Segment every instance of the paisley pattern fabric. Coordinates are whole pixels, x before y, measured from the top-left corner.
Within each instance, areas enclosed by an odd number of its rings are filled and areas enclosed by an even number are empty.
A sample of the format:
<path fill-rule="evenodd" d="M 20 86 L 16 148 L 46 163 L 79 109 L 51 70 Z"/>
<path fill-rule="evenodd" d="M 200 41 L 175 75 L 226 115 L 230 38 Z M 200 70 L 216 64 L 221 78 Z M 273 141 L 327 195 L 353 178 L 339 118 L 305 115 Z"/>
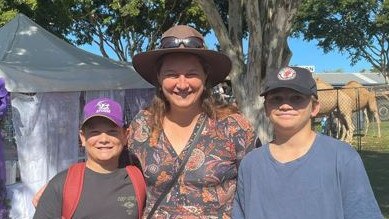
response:
<path fill-rule="evenodd" d="M 239 114 L 232 114 L 221 120 L 215 121 L 202 114 L 198 121 L 205 120 L 205 126 L 184 170 L 176 183 L 159 206 L 153 217 L 156 218 L 230 218 L 233 197 L 235 193 L 238 165 L 244 155 L 254 148 L 255 134 L 249 122 Z M 156 201 L 177 170 L 188 149 L 188 145 L 193 141 L 196 132 L 200 125 L 199 121 L 182 153 L 177 155 L 166 135 L 162 132 L 156 142 L 150 141 L 151 127 L 151 120 L 150 113 L 146 111 L 140 111 L 134 118 L 129 127 L 129 139 L 128 143 L 130 150 L 137 155 L 142 165 L 147 185 L 147 202 L 145 212 L 146 217 Z"/>

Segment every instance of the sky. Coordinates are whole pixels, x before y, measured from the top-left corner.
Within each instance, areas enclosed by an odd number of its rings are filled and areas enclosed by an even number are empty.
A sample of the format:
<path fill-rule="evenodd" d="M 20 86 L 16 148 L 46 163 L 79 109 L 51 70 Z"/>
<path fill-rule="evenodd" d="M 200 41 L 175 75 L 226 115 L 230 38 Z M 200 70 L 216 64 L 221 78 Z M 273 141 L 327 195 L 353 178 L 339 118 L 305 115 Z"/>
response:
<path fill-rule="evenodd" d="M 339 52 L 335 51 L 325 54 L 322 49 L 317 46 L 317 41 L 312 41 L 308 42 L 301 39 L 289 38 L 288 41 L 291 50 L 293 54 L 289 65 L 311 65 L 315 66 L 315 72 L 319 73 L 322 72 L 326 72 L 335 71 L 339 69 L 346 73 L 352 73 L 359 72 L 364 69 L 367 70 L 371 69 L 371 64 L 365 61 L 360 61 L 353 66 L 351 66 L 350 61 L 347 54 L 342 54 Z"/>
<path fill-rule="evenodd" d="M 293 54 L 289 65 L 297 66 L 314 66 L 315 70 L 315 73 L 330 72 L 334 72 L 338 70 L 342 70 L 342 72 L 349 73 L 355 73 L 359 72 L 363 70 L 367 70 L 371 69 L 371 65 L 365 61 L 360 61 L 353 66 L 351 66 L 350 61 L 347 54 L 342 54 L 336 51 L 331 52 L 324 54 L 323 50 L 317 46 L 316 47 L 317 41 L 312 41 L 308 42 L 303 40 L 300 38 L 289 38 L 288 41 L 291 50 Z M 215 36 L 211 33 L 206 36 L 205 39 L 206 46 L 210 49 L 214 49 L 217 42 Z M 101 55 L 98 50 L 97 46 L 89 45 L 84 45 L 79 47 L 89 52 Z M 247 43 L 244 43 L 244 47 L 247 47 Z"/>
<path fill-rule="evenodd" d="M 305 41 L 300 38 L 289 38 L 288 41 L 289 46 L 293 54 L 291 59 L 288 65 L 299 66 L 314 66 L 316 73 L 327 72 L 334 72 L 340 69 L 346 73 L 354 73 L 359 72 L 363 70 L 367 70 L 371 69 L 371 65 L 365 61 L 360 61 L 353 66 L 351 66 L 350 61 L 347 54 L 342 54 L 339 52 L 335 51 L 325 54 L 322 49 L 317 46 L 317 41 Z M 206 43 L 209 48 L 213 48 L 217 41 L 212 33 L 205 38 Z M 243 46 L 247 48 L 247 43 Z"/>

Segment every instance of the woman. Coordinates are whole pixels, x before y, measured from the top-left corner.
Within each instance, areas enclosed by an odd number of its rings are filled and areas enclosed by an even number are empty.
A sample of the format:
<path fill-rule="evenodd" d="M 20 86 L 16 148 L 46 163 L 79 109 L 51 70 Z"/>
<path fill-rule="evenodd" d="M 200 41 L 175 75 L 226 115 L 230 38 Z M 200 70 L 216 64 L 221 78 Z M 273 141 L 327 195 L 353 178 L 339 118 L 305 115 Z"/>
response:
<path fill-rule="evenodd" d="M 160 49 L 141 53 L 133 57 L 133 66 L 141 76 L 156 87 L 156 94 L 150 107 L 138 113 L 133 120 L 129 127 L 129 139 L 128 143 L 130 150 L 136 154 L 142 166 L 147 186 L 148 194 L 145 212 L 145 216 L 159 218 L 230 218 L 239 162 L 246 153 L 255 147 L 255 136 L 252 126 L 231 106 L 217 106 L 210 94 L 211 88 L 224 80 L 231 70 L 231 61 L 227 56 L 221 53 L 205 49 L 203 36 L 193 28 L 183 25 L 179 25 L 171 28 L 163 34 Z"/>

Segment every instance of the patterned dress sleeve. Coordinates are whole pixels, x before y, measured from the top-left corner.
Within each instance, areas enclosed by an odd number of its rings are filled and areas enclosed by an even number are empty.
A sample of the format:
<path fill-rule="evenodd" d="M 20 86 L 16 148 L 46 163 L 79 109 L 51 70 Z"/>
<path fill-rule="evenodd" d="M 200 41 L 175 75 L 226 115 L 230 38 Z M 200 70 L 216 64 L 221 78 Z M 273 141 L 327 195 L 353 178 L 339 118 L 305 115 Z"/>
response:
<path fill-rule="evenodd" d="M 234 149 L 236 156 L 238 167 L 240 162 L 246 154 L 255 148 L 255 143 L 256 135 L 254 131 L 253 127 L 250 123 L 246 118 L 239 114 L 233 114 L 227 117 L 227 124 L 226 129 L 227 127 L 229 137 L 232 141 L 232 145 L 234 145 Z"/>
<path fill-rule="evenodd" d="M 142 168 L 144 168 L 144 155 L 144 145 L 148 140 L 151 132 L 150 121 L 151 119 L 149 111 L 141 110 L 133 119 L 130 124 L 127 130 L 128 136 L 128 145 L 129 153 L 132 153 L 136 155 L 142 165 Z"/>

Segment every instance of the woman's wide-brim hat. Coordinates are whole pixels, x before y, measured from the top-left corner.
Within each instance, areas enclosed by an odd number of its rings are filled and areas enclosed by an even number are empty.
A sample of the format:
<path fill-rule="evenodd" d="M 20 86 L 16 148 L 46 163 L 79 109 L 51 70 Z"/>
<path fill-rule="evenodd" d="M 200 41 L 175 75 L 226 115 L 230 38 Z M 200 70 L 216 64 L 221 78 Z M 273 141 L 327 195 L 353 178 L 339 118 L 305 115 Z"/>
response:
<path fill-rule="evenodd" d="M 162 48 L 141 53 L 138 54 L 133 57 L 132 62 L 134 68 L 144 79 L 155 86 L 158 86 L 157 71 L 157 61 L 164 55 L 172 53 L 188 53 L 196 55 L 200 57 L 208 64 L 207 81 L 211 86 L 214 86 L 221 82 L 223 82 L 230 72 L 231 68 L 231 61 L 228 56 L 223 53 L 203 48 L 190 48 L 182 46 L 175 48 Z M 184 25 L 177 25 L 164 32 L 161 40 L 167 37 L 174 37 L 178 39 L 186 39 L 190 37 L 196 37 L 200 39 L 204 42 L 204 38 L 198 31 L 191 27 Z"/>

